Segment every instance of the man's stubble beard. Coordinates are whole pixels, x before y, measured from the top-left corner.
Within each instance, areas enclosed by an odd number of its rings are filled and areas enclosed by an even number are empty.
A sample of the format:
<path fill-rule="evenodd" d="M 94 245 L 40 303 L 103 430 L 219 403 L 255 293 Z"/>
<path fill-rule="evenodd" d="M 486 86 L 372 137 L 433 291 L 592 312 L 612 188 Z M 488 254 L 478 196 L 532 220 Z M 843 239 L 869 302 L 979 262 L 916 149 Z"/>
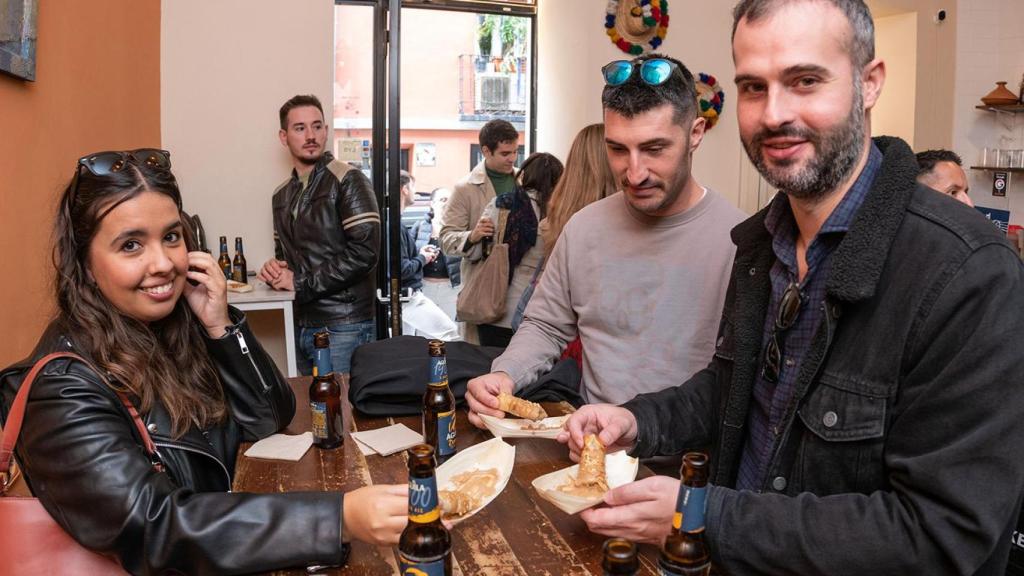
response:
<path fill-rule="evenodd" d="M 775 131 L 762 130 L 753 136 L 750 142 L 743 142 L 748 157 L 768 183 L 791 197 L 813 201 L 825 197 L 847 179 L 860 158 L 865 131 L 862 88 L 859 82 L 855 86 L 851 110 L 845 122 L 826 133 L 814 132 L 806 128 L 787 126 Z M 768 165 L 761 152 L 761 142 L 767 138 L 793 136 L 806 139 L 811 143 L 816 153 L 808 162 L 806 166 L 794 174 L 786 173 L 786 164 L 773 168 Z"/>

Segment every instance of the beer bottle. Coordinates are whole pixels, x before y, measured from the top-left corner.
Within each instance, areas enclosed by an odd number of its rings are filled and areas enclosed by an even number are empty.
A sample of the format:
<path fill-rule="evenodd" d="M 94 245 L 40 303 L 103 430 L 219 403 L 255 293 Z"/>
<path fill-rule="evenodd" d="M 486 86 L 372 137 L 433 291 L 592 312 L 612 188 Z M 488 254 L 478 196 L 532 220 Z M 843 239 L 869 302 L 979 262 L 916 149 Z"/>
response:
<path fill-rule="evenodd" d="M 235 255 L 233 263 L 233 272 L 231 278 L 237 282 L 247 283 L 247 272 L 246 261 L 243 252 L 242 241 L 242 237 L 236 237 L 235 242 Z"/>
<path fill-rule="evenodd" d="M 433 576 L 450 576 L 452 570 L 451 547 L 451 536 L 441 521 L 435 475 L 434 448 L 426 444 L 420 444 L 408 449 L 409 485 L 408 522 L 399 539 L 400 575 Z"/>
<path fill-rule="evenodd" d="M 224 274 L 226 279 L 232 279 L 232 263 L 228 253 L 227 242 L 227 238 L 224 236 L 220 236 L 220 253 L 218 261 L 218 265 Z"/>
<path fill-rule="evenodd" d="M 344 431 L 341 407 L 341 390 L 333 371 L 330 352 L 329 335 L 328 331 L 314 333 L 315 361 L 313 368 L 313 378 L 309 388 L 309 397 L 312 420 L 312 431 L 315 445 L 322 449 L 330 449 L 338 447 L 343 443 Z"/>
<path fill-rule="evenodd" d="M 673 528 L 663 544 L 658 562 L 661 575 L 706 576 L 710 573 L 711 561 L 704 539 L 706 501 L 708 486 L 708 455 L 700 452 L 688 452 L 683 458 L 680 488 L 675 513 L 673 517 Z"/>
<path fill-rule="evenodd" d="M 604 576 L 634 576 L 640 567 L 637 556 L 637 546 L 631 541 L 621 538 L 609 538 L 604 542 L 602 567 Z"/>
<path fill-rule="evenodd" d="M 423 401 L 423 430 L 424 442 L 434 448 L 437 462 L 442 464 L 456 452 L 456 430 L 455 399 L 449 387 L 444 341 L 434 339 L 427 342 L 430 358 L 430 375 Z"/>

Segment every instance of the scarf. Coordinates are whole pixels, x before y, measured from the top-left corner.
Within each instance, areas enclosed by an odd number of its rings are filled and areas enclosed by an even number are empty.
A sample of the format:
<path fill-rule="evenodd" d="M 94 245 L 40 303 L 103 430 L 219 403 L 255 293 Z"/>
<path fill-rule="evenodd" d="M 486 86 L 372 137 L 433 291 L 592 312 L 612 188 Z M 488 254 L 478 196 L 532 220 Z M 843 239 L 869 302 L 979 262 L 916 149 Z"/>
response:
<path fill-rule="evenodd" d="M 538 220 L 532 206 L 532 202 L 526 191 L 518 186 L 513 192 L 496 196 L 496 207 L 509 210 L 503 240 L 508 246 L 510 270 L 514 270 L 528 251 L 536 244 L 538 229 Z M 509 278 L 510 284 L 514 274 L 510 273 Z"/>

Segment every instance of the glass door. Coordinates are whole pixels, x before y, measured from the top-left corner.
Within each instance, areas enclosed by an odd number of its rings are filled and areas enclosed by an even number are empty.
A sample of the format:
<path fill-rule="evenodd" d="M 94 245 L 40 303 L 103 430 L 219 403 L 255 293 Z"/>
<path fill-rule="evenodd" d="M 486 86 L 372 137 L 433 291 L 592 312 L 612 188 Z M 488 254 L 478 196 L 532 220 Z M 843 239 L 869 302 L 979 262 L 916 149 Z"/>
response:
<path fill-rule="evenodd" d="M 535 0 L 498 1 L 472 0 L 336 0 L 335 15 L 334 149 L 336 157 L 360 167 L 372 179 L 381 206 L 384 237 L 378 279 L 382 300 L 377 313 L 379 338 L 402 333 L 402 297 L 400 238 L 404 226 L 419 231 L 421 243 L 436 235 L 437 213 L 447 192 L 480 160 L 477 132 L 489 119 L 507 119 L 520 133 L 520 160 L 532 149 L 536 128 L 534 119 L 536 46 Z M 454 314 L 454 290 L 424 290 L 449 316 Z M 403 208 L 400 202 L 400 169 L 412 177 L 415 193 L 412 203 Z M 431 274 L 439 274 L 437 264 Z"/>

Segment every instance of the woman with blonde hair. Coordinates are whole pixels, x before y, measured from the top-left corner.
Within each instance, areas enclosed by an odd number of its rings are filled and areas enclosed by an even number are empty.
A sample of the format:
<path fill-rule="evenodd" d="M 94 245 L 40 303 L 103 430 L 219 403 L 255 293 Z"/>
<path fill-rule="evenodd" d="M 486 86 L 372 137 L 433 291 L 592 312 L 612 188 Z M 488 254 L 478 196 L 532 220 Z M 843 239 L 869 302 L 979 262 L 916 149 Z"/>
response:
<path fill-rule="evenodd" d="M 549 257 L 563 229 L 571 217 L 585 206 L 616 193 L 617 186 L 607 158 L 603 122 L 585 126 L 576 136 L 570 149 L 562 174 L 548 200 L 546 217 L 539 226 L 544 245 L 544 262 Z M 543 262 L 529 285 L 521 297 L 512 320 L 513 331 L 518 328 L 533 291 L 543 272 Z M 579 339 L 566 348 L 570 356 L 579 358 Z"/>
<path fill-rule="evenodd" d="M 573 214 L 589 204 L 612 194 L 616 191 L 617 186 L 607 158 L 603 123 L 596 123 L 584 127 L 575 138 L 564 166 L 564 171 L 549 199 L 546 220 L 540 224 L 545 247 L 545 258 L 550 255 L 562 230 Z"/>

